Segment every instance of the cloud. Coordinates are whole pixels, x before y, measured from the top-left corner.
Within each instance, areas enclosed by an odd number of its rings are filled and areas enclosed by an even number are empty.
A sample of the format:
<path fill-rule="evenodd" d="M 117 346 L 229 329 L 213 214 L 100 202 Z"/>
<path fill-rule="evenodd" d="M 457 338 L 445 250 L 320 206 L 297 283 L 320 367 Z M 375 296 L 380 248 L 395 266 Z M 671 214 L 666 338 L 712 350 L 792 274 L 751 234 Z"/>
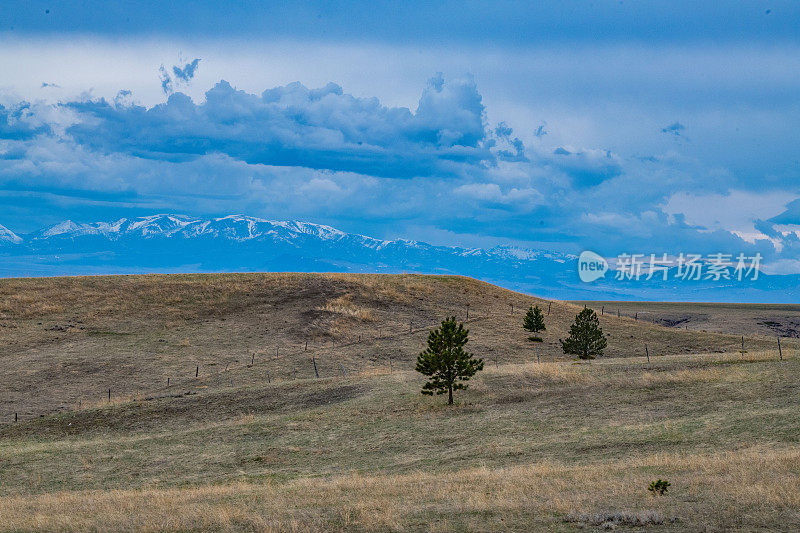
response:
<path fill-rule="evenodd" d="M 383 177 L 402 178 L 417 176 L 454 176 L 495 161 L 484 120 L 484 109 L 474 81 L 469 79 L 446 82 L 436 76 L 423 92 L 416 113 L 406 108 L 382 106 L 376 98 L 358 98 L 344 93 L 340 86 L 331 84 L 319 89 L 309 89 L 298 82 L 268 90 L 258 95 L 235 89 L 227 81 L 221 81 L 206 93 L 205 103 L 196 104 L 181 92 L 171 94 L 166 102 L 151 108 L 115 105 L 103 99 L 65 104 L 83 118 L 67 131 L 80 144 L 105 153 L 121 152 L 143 158 L 185 160 L 208 154 L 219 153 L 249 163 L 355 172 Z"/>
<path fill-rule="evenodd" d="M 201 60 L 200 58 L 197 58 L 181 66 L 176 65 L 172 67 L 172 74 L 163 64 L 159 68 L 159 79 L 161 84 L 162 90 L 165 95 L 171 95 L 177 86 L 187 86 L 194 77 Z"/>
<path fill-rule="evenodd" d="M 43 122 L 37 117 L 31 104 L 23 101 L 18 104 L 9 108 L 0 105 L 0 139 L 13 140 L 22 140 L 29 139 L 37 135 L 44 134 L 51 131 L 50 126 Z"/>
<path fill-rule="evenodd" d="M 182 67 L 177 66 L 173 66 L 173 73 L 176 79 L 181 80 L 184 82 L 188 83 L 194 76 L 201 60 L 200 58 L 196 58 Z"/>
<path fill-rule="evenodd" d="M 787 225 L 800 218 L 777 194 L 753 199 L 747 190 L 730 193 L 732 178 L 727 168 L 709 167 L 677 151 L 625 156 L 600 146 L 573 145 L 560 139 L 547 146 L 542 135 L 527 147 L 505 120 L 489 125 L 483 99 L 472 78 L 450 79 L 437 74 L 424 87 L 415 108 L 384 105 L 376 98 L 354 96 L 333 82 L 313 89 L 296 82 L 252 94 L 221 80 L 197 101 L 178 91 L 156 106 L 137 104 L 132 91 L 122 90 L 111 100 L 83 97 L 51 105 L 20 102 L 0 109 L 0 207 L 10 218 L 0 222 L 19 228 L 19 220 L 66 218 L 89 220 L 171 210 L 199 215 L 241 212 L 259 216 L 317 221 L 380 237 L 428 228 L 434 235 L 457 235 L 472 242 L 495 241 L 534 243 L 540 247 L 577 251 L 588 246 L 606 255 L 686 251 L 696 253 L 761 251 L 765 258 L 791 258 L 800 257 L 800 237 Z M 755 206 L 731 218 L 739 204 Z"/>
<path fill-rule="evenodd" d="M 619 157 L 607 150 L 597 149 L 584 149 L 578 150 L 559 146 L 549 155 L 542 155 L 543 162 L 569 177 L 575 187 L 581 188 L 594 187 L 605 181 L 618 176 L 623 172 L 622 163 Z"/>
<path fill-rule="evenodd" d="M 675 122 L 661 129 L 661 132 L 679 137 L 682 136 L 682 132 L 685 130 L 685 126 L 679 122 Z"/>
<path fill-rule="evenodd" d="M 800 199 L 796 199 L 786 204 L 785 210 L 769 219 L 769 222 L 773 224 L 794 225 L 800 225 Z"/>
<path fill-rule="evenodd" d="M 528 161 L 525 155 L 525 147 L 523 141 L 516 137 L 512 137 L 513 129 L 504 122 L 500 122 L 496 127 L 494 131 L 495 138 L 499 141 L 499 145 L 504 148 L 498 149 L 496 153 L 498 158 L 504 161 L 511 162 L 523 162 Z"/>

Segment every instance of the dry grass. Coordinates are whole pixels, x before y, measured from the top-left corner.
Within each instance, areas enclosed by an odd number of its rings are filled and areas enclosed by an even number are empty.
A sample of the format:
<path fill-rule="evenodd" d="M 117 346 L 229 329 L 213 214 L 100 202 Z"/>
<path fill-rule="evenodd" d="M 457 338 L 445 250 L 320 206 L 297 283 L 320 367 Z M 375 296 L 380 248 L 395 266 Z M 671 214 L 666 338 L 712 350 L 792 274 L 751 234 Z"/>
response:
<path fill-rule="evenodd" d="M 652 302 L 634 302 L 582 301 L 573 303 L 580 305 L 588 305 L 596 309 L 605 308 L 606 312 L 615 315 L 618 311 L 623 315 L 629 317 L 638 316 L 640 321 L 655 322 L 662 325 L 670 325 L 677 328 L 693 330 L 726 333 L 737 333 L 748 337 L 759 336 L 773 337 L 778 336 L 800 338 L 800 304 L 750 304 L 714 303 Z"/>
<path fill-rule="evenodd" d="M 469 305 L 471 338 L 470 349 L 489 363 L 521 363 L 535 359 L 535 349 L 545 363 L 566 360 L 557 339 L 564 337 L 579 307 L 564 302 L 548 302 L 466 278 L 447 276 L 276 273 L 267 274 L 169 275 L 0 280 L 0 357 L 5 371 L 0 378 L 0 423 L 9 421 L 17 412 L 23 419 L 70 409 L 74 404 L 101 400 L 109 387 L 115 396 L 162 394 L 168 379 L 181 387 L 214 387 L 256 383 L 269 373 L 275 380 L 314 376 L 310 357 L 316 357 L 319 375 L 326 377 L 387 367 L 390 356 L 397 368 L 411 369 L 429 328 L 449 314 L 464 320 Z M 642 356 L 645 342 L 653 354 L 697 353 L 715 350 L 736 353 L 740 340 L 734 335 L 672 329 L 606 315 L 600 320 L 609 337 L 608 357 Z M 535 347 L 527 341 L 521 323 L 523 310 L 535 303 L 549 311 L 544 341 Z M 747 350 L 774 349 L 774 339 L 747 338 Z M 784 347 L 788 354 L 798 347 L 787 340 Z M 254 371 L 245 370 L 256 354 Z M 194 381 L 194 371 L 200 366 L 199 379 Z M 222 376 L 219 371 L 227 367 L 230 372 Z"/>
<path fill-rule="evenodd" d="M 796 524 L 800 507 L 800 451 L 750 448 L 731 453 L 642 455 L 622 462 L 577 466 L 551 461 L 505 468 L 475 468 L 440 474 L 418 472 L 402 475 L 345 475 L 332 478 L 307 478 L 280 484 L 241 483 L 193 488 L 63 492 L 33 497 L 8 497 L 0 501 L 0 528 L 5 530 L 120 531 L 251 530 L 255 531 L 318 530 L 434 530 L 473 529 L 502 531 L 535 527 L 567 528 L 569 523 L 594 520 L 596 516 L 649 520 L 660 516 L 664 529 L 748 530 L 761 524 L 775 524 L 785 530 Z M 669 477 L 673 486 L 667 497 L 652 497 L 645 488 L 656 474 Z"/>
<path fill-rule="evenodd" d="M 0 381 L 0 416 L 6 421 L 20 411 L 21 423 L 0 424 L 0 530 L 130 531 L 269 530 L 567 530 L 611 526 L 668 530 L 798 530 L 800 363 L 796 343 L 785 342 L 783 363 L 768 338 L 748 337 L 743 355 L 737 335 L 673 329 L 613 316 L 600 318 L 610 336 L 608 357 L 583 364 L 560 354 L 557 341 L 581 307 L 561 302 L 551 303 L 460 277 L 289 274 L 231 275 L 103 277 L 0 281 L 0 341 L 4 371 Z M 451 314 L 463 318 L 470 304 L 470 350 L 485 359 L 486 367 L 448 409 L 441 398 L 422 397 L 412 362 L 424 344 L 428 326 Z M 533 346 L 520 326 L 523 311 L 531 302 L 550 309 L 544 343 Z M 656 499 L 645 488 L 656 478 L 672 482 L 668 495 Z M 650 363 L 643 355 L 644 342 L 650 347 Z"/>
<path fill-rule="evenodd" d="M 319 310 L 354 318 L 366 322 L 374 322 L 375 319 L 372 311 L 362 306 L 356 305 L 353 301 L 353 296 L 349 293 L 327 301 L 323 307 L 317 308 Z"/>

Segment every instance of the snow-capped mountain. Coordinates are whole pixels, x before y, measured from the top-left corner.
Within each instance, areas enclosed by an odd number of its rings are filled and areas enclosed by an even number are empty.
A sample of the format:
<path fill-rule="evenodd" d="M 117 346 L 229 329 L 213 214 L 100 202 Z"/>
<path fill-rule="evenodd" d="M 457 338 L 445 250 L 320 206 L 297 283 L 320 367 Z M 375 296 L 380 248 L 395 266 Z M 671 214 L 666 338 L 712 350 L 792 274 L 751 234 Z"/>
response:
<path fill-rule="evenodd" d="M 12 245 L 19 244 L 23 241 L 20 237 L 5 227 L 0 224 L 0 247 L 6 245 Z"/>
<path fill-rule="evenodd" d="M 241 215 L 232 215 L 210 219 L 171 214 L 160 214 L 145 217 L 104 222 L 81 223 L 67 220 L 21 237 L 14 235 L 16 246 L 0 251 L 0 275 L 80 274 L 116 272 L 291 271 L 411 272 L 468 275 L 501 282 L 514 279 L 517 287 L 533 283 L 538 287 L 558 285 L 571 276 L 563 266 L 577 259 L 572 255 L 502 246 L 490 249 L 437 246 L 413 240 L 385 240 L 341 231 L 329 226 L 299 221 L 277 221 Z"/>
<path fill-rule="evenodd" d="M 209 219 L 170 214 L 103 222 L 81 223 L 65 221 L 21 237 L 0 225 L 0 276 L 25 276 L 157 272 L 303 271 L 308 272 L 404 272 L 466 275 L 514 289 L 545 296 L 566 299 L 637 299 L 730 301 L 757 300 L 761 290 L 772 300 L 777 288 L 787 301 L 798 298 L 799 276 L 762 276 L 757 283 L 748 285 L 701 283 L 690 284 L 617 282 L 610 276 L 591 284 L 580 283 L 577 274 L 577 256 L 553 251 L 535 250 L 512 246 L 500 246 L 489 249 L 436 246 L 412 240 L 384 240 L 342 231 L 329 226 L 297 221 L 275 221 L 241 215 L 233 215 Z"/>
<path fill-rule="evenodd" d="M 210 219 L 203 219 L 171 214 L 161 214 L 134 219 L 121 219 L 111 222 L 77 223 L 68 220 L 43 229 L 30 235 L 26 241 L 32 248 L 53 247 L 64 248 L 96 236 L 111 242 L 136 240 L 153 241 L 166 239 L 216 241 L 220 243 L 282 243 L 299 247 L 315 240 L 320 244 L 338 243 L 375 251 L 395 249 L 435 251 L 461 257 L 492 257 L 508 260 L 532 261 L 545 258 L 561 262 L 577 258 L 570 255 L 504 246 L 488 249 L 435 246 L 413 240 L 382 240 L 359 234 L 346 233 L 330 226 L 297 221 L 276 221 L 242 215 L 233 215 Z"/>

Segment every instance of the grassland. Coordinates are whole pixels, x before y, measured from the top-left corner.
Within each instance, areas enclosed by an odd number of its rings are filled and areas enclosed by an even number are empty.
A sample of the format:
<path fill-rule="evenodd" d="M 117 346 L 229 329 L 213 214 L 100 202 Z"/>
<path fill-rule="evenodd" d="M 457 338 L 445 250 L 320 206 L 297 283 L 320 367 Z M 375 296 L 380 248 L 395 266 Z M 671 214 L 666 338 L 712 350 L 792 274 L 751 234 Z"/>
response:
<path fill-rule="evenodd" d="M 746 336 L 783 337 L 796 338 L 800 337 L 800 304 L 745 304 L 711 303 L 653 302 L 575 301 L 575 305 L 588 305 L 594 308 L 604 308 L 612 315 L 618 313 L 627 317 L 637 317 L 643 321 L 648 321 L 669 327 L 714 332 L 732 333 Z"/>
<path fill-rule="evenodd" d="M 608 357 L 581 364 L 559 353 L 557 342 L 581 306 L 540 300 L 460 277 L 267 274 L 263 275 L 157 276 L 0 281 L 2 360 L 0 450 L 0 528 L 6 530 L 267 530 L 570 530 L 618 527 L 631 530 L 795 530 L 800 528 L 800 361 L 797 342 L 786 338 L 781 362 L 770 335 L 747 337 L 745 354 L 739 353 L 740 338 L 733 333 L 678 329 L 606 314 L 600 321 L 610 336 Z M 469 303 L 470 350 L 485 358 L 488 366 L 452 406 L 418 394 L 422 380 L 411 369 L 429 326 L 450 313 L 465 319 Z M 534 349 L 521 328 L 522 310 L 533 302 L 550 309 L 544 341 Z M 654 498 L 645 488 L 658 477 L 673 483 L 668 495 Z M 650 362 L 642 354 L 645 341 L 650 349 Z"/>

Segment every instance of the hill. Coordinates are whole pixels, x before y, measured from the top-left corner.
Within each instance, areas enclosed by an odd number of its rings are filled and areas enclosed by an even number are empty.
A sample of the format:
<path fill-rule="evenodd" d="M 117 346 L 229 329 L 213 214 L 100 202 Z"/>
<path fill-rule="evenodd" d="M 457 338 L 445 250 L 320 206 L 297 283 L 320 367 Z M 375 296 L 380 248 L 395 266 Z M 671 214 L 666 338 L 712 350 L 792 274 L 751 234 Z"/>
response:
<path fill-rule="evenodd" d="M 560 353 L 557 342 L 582 306 L 534 298 L 470 279 L 450 276 L 307 274 L 225 274 L 0 280 L 0 339 L 4 372 L 0 389 L 0 528 L 14 530 L 168 530 L 407 529 L 563 530 L 604 525 L 669 530 L 795 529 L 800 523 L 798 421 L 800 365 L 796 340 L 785 339 L 780 362 L 772 336 L 748 336 L 745 355 L 738 352 L 742 340 L 734 334 L 667 327 L 605 313 L 600 322 L 610 337 L 607 357 L 583 365 Z M 413 364 L 430 326 L 453 314 L 469 323 L 471 351 L 487 360 L 487 367 L 449 409 L 440 398 L 423 398 Z M 533 303 L 545 308 L 545 342 L 534 348 L 521 328 L 523 310 Z M 674 483 L 667 497 L 651 497 L 646 484 L 660 476 Z M 647 342 L 651 362 L 642 355 Z"/>
<path fill-rule="evenodd" d="M 451 314 L 465 321 L 468 308 L 472 350 L 495 364 L 539 361 L 566 361 L 559 344 L 581 306 L 539 299 L 466 278 L 441 276 L 327 274 L 220 274 L 16 279 L 0 280 L 0 341 L 3 345 L 6 386 L 0 394 L 0 419 L 6 421 L 15 412 L 24 417 L 71 409 L 80 402 L 92 402 L 105 398 L 110 387 L 114 398 L 164 393 L 168 378 L 174 386 L 213 386 L 262 382 L 268 370 L 272 379 L 306 378 L 314 376 L 314 362 L 321 377 L 389 368 L 389 358 L 395 368 L 411 370 L 429 328 Z M 608 357 L 644 356 L 646 343 L 651 355 L 740 350 L 740 336 L 668 328 L 627 317 L 617 318 L 613 308 L 600 319 L 609 338 Z M 544 308 L 548 327 L 542 344 L 529 342 L 521 325 L 523 312 L 534 303 Z M 747 339 L 747 349 L 775 349 L 775 339 L 758 336 Z"/>

